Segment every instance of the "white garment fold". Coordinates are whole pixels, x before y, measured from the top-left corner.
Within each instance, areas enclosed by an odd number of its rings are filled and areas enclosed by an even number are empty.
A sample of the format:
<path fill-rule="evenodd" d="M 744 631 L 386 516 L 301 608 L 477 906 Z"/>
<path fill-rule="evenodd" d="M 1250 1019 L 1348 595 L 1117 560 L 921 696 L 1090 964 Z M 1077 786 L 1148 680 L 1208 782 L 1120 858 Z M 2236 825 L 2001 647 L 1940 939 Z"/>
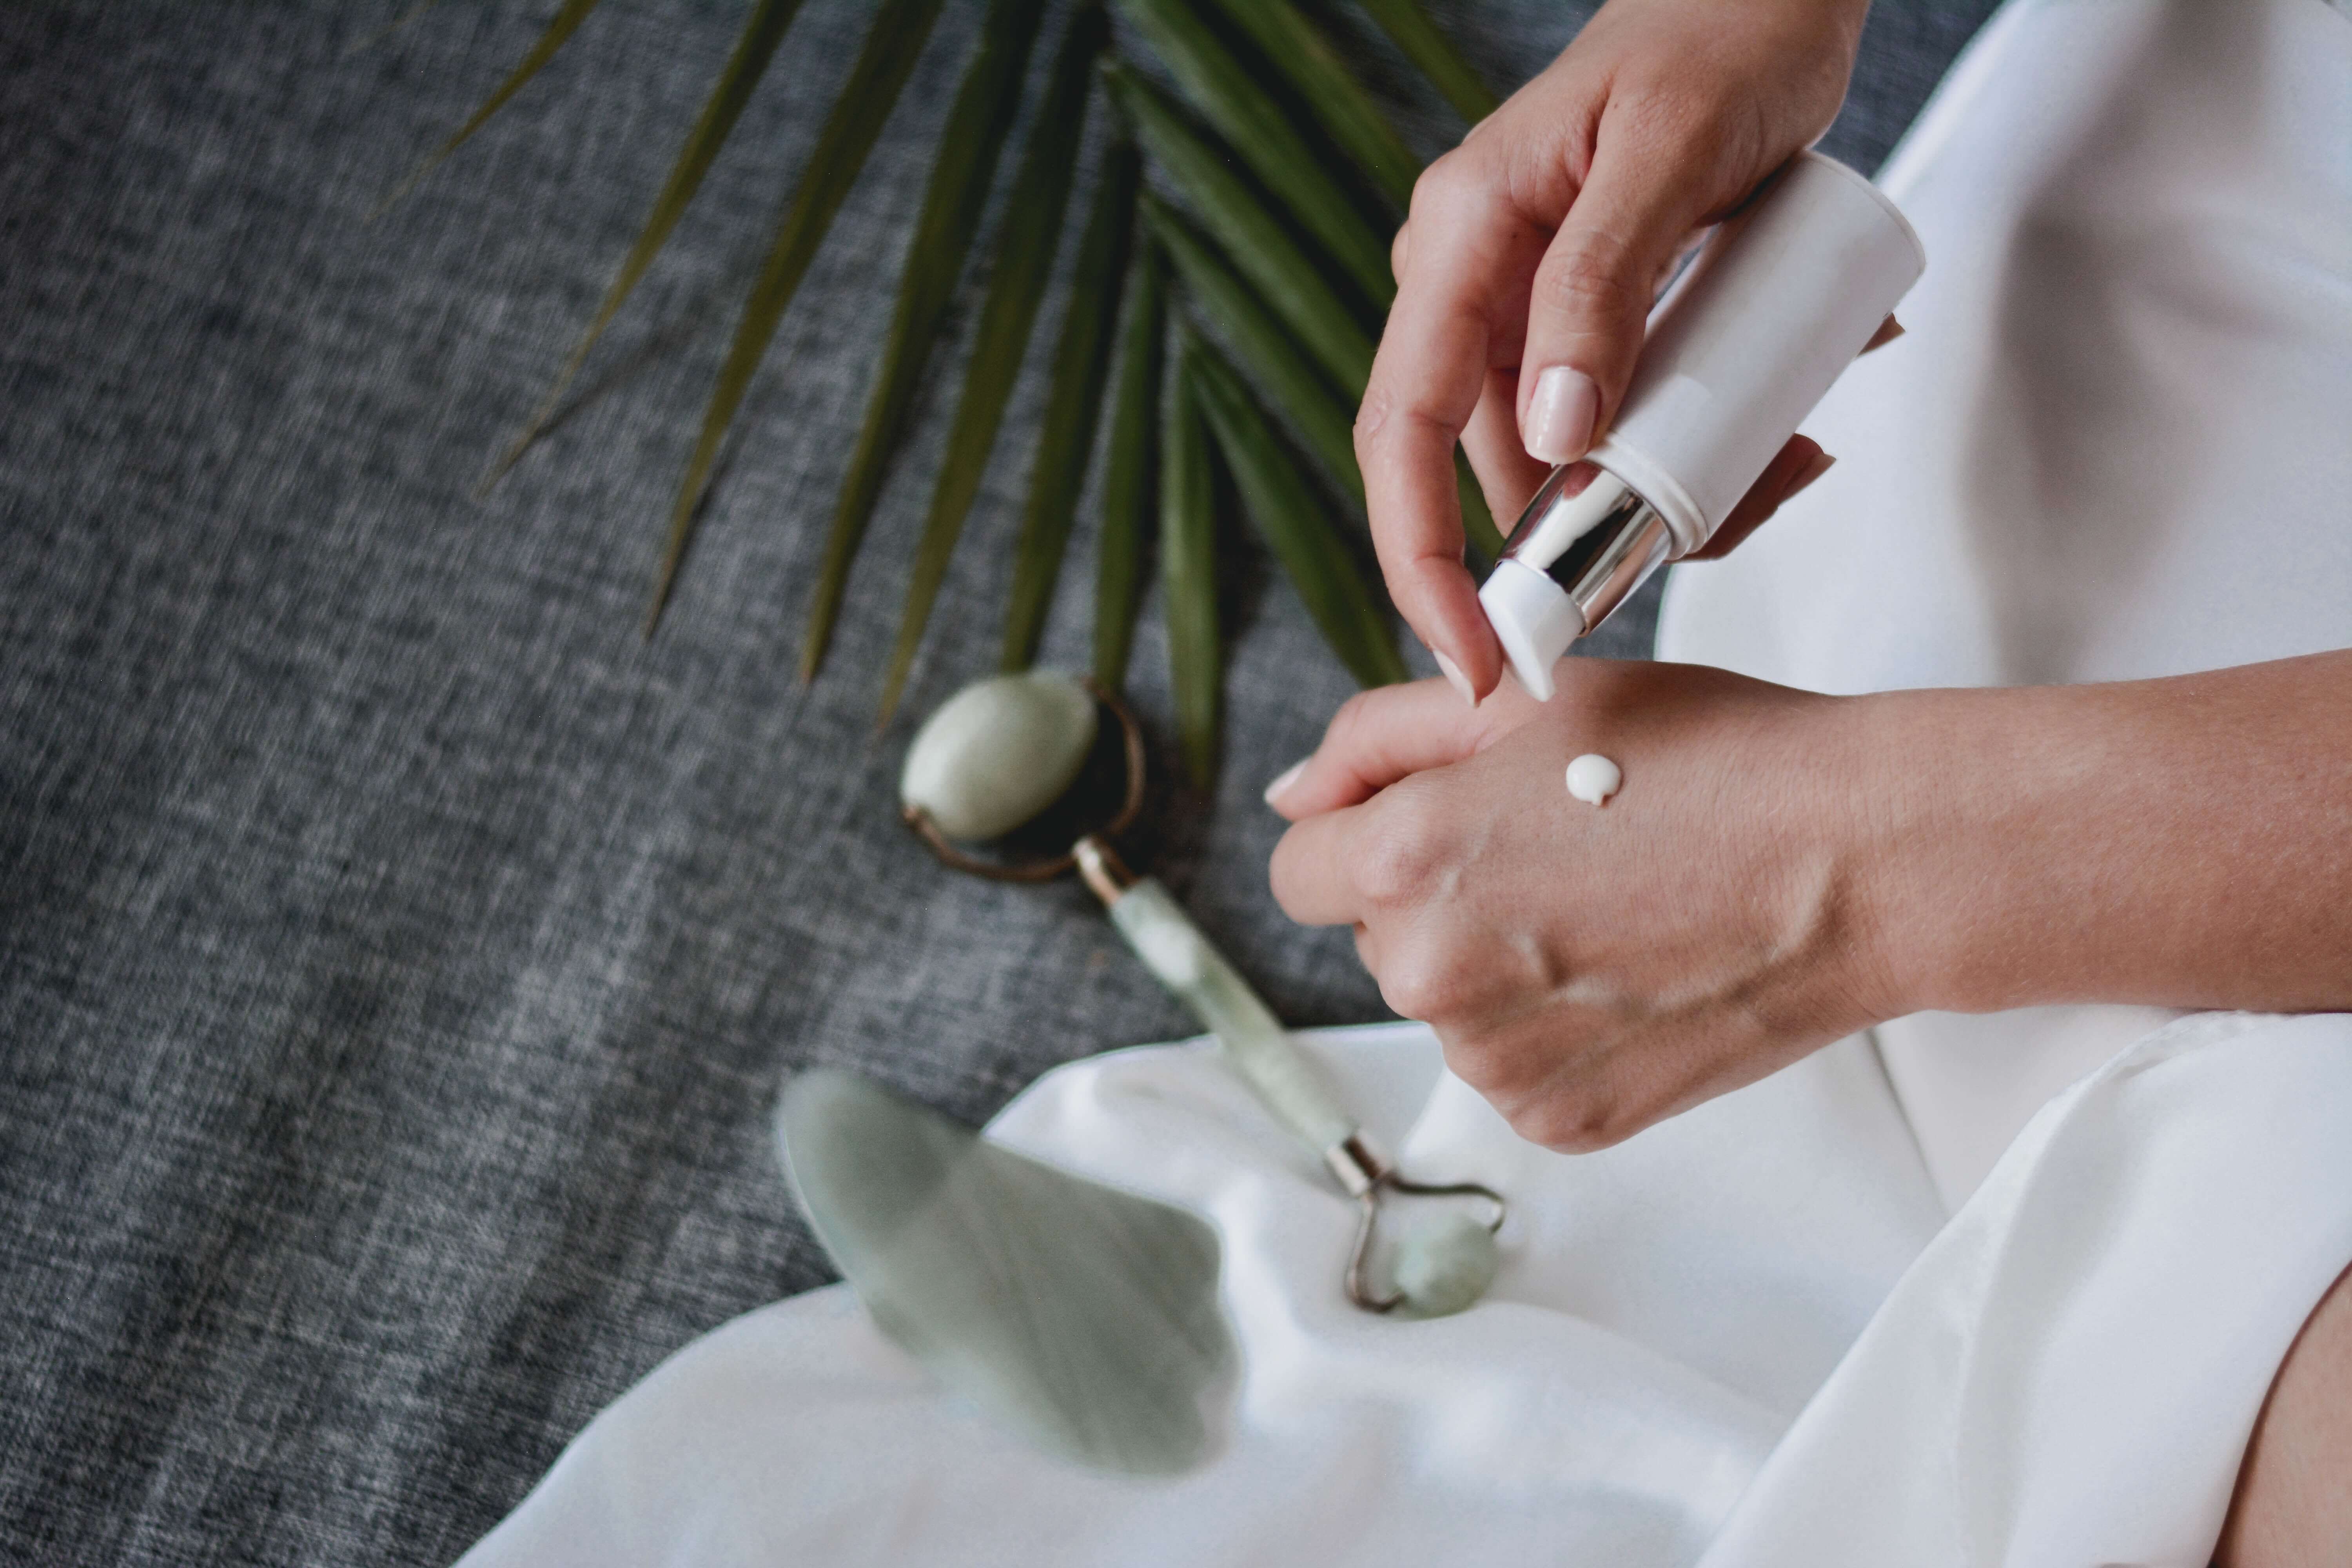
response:
<path fill-rule="evenodd" d="M 1659 655 L 1818 691 L 2115 680 L 2173 675 L 2352 647 L 2352 21 L 2318 0 L 2046 0 L 2006 6 L 1964 55 L 1880 179 L 1922 236 L 1929 268 L 1900 310 L 1906 336 L 1852 366 L 1805 426 L 1839 464 L 1727 560 L 1675 571 L 1662 610 Z M 1946 1201 L 1957 1207 L 2042 1100 L 2169 1016 L 2156 1009 L 2063 1007 L 1979 1017 L 1926 1014 L 1884 1026 L 1879 1042 Z"/>
<path fill-rule="evenodd" d="M 1504 1271 L 1488 1300 L 1459 1317 L 1418 1322 L 1360 1313 L 1340 1294 L 1355 1208 L 1263 1111 L 1207 1043 L 1115 1052 L 1056 1070 L 1011 1105 L 990 1131 L 1013 1147 L 1204 1212 L 1223 1240 L 1225 1300 L 1246 1364 L 1228 1443 L 1208 1467 L 1168 1483 L 1093 1475 L 1029 1451 L 974 1413 L 939 1397 L 837 1286 L 753 1313 L 689 1346 L 595 1420 L 520 1510 L 467 1559 L 467 1568 L 686 1564 L 1288 1564 L 1301 1562 L 1688 1563 L 1702 1550 L 1798 1410 L 1943 1218 L 1874 1058 L 1854 1039 L 1598 1155 L 1570 1161 L 1496 1133 L 1475 1095 L 1443 1095 L 1407 1142 L 1409 1172 L 1506 1182 L 1514 1202 Z M 1428 1031 L 1405 1025 L 1306 1034 L 1353 1104 L 1377 1106 L 1400 1083 L 1423 1095 L 1440 1066 Z"/>
<path fill-rule="evenodd" d="M 2352 1016 L 2171 1016 L 2145 1009 L 1899 1019 L 1591 1156 L 1558 1157 L 1517 1141 L 1412 1025 L 1305 1036 L 1414 1176 L 1489 1181 L 1512 1198 L 1503 1269 L 1489 1298 L 1458 1318 L 1407 1323 L 1357 1313 L 1339 1292 L 1353 1210 L 1201 1043 L 1111 1053 L 1051 1073 L 1005 1110 L 991 1135 L 1083 1173 L 1195 1206 L 1217 1226 L 1244 1372 L 1224 1445 L 1202 1470 L 1167 1482 L 1100 1477 L 1041 1458 L 939 1394 L 837 1287 L 759 1310 L 687 1347 L 594 1421 L 467 1568 L 866 1564 L 1609 1563 L 1622 1568 L 2206 1563 L 2252 1419 L 2290 1340 L 2352 1250 Z M 1958 67 L 1887 174 L 1931 258 L 1899 344 L 1856 364 L 1809 426 L 1841 466 L 1727 562 L 1676 574 L 1661 650 L 1827 691 L 2161 675 L 2352 645 L 2352 25 L 2321 0 L 2012 0 Z"/>

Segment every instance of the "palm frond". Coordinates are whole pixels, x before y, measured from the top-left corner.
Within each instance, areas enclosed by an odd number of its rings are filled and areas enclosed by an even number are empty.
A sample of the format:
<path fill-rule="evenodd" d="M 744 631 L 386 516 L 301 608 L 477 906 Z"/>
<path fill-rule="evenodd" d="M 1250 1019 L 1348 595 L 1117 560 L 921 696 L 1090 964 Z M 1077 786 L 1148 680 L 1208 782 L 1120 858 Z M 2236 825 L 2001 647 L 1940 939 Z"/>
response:
<path fill-rule="evenodd" d="M 1483 490 L 1462 449 L 1457 446 L 1454 455 L 1457 498 L 1466 537 L 1471 548 L 1490 562 L 1500 556 L 1505 542 L 1486 503 Z"/>
<path fill-rule="evenodd" d="M 1356 561 L 1340 541 L 1307 480 L 1281 444 L 1238 374 L 1211 348 L 1187 334 L 1183 353 L 1192 386 L 1242 497 L 1244 506 L 1291 582 L 1328 645 L 1360 683 L 1369 687 L 1408 679 L 1390 627 Z"/>
<path fill-rule="evenodd" d="M 1360 0 L 1360 4 L 1415 68 L 1432 82 L 1465 121 L 1475 125 L 1499 107 L 1497 100 L 1474 69 L 1423 11 L 1417 0 Z"/>
<path fill-rule="evenodd" d="M 1060 244 L 1095 64 L 1111 50 L 1107 5 L 1113 4 L 1179 90 L 1113 57 L 1099 72 L 1134 142 L 1119 137 L 1105 155 L 1052 357 L 1046 411 L 1031 460 L 1000 660 L 1010 670 L 1033 660 L 1051 606 L 1105 402 L 1108 400 L 1093 664 L 1107 687 L 1123 685 L 1156 533 L 1183 752 L 1194 783 L 1207 784 L 1216 758 L 1223 652 L 1215 579 L 1219 510 L 1229 471 L 1249 514 L 1335 651 L 1360 681 L 1401 679 L 1391 621 L 1339 521 L 1360 521 L 1365 489 L 1353 453 L 1353 416 L 1373 363 L 1375 321 L 1393 297 L 1381 205 L 1408 206 L 1420 162 L 1335 47 L 1328 13 L 1310 19 L 1300 0 L 1076 0 L 1013 186 L 883 682 L 884 718 L 900 700 L 1006 414 Z M 990 0 L 942 133 L 901 271 L 887 334 L 816 572 L 799 665 L 804 679 L 819 671 L 842 610 L 854 563 L 931 369 L 1013 126 L 1048 0 Z M 946 0 L 876 0 L 864 43 L 774 228 L 719 367 L 674 501 L 645 629 L 652 634 L 672 594 L 723 447 L 790 305 L 924 52 Z M 549 427 L 591 353 L 663 251 L 788 33 L 803 0 L 751 0 L 734 44 L 642 226 L 542 401 L 483 483 L 494 481 Z M 1451 105 L 1474 121 L 1495 108 L 1494 96 L 1414 0 L 1360 0 L 1363 10 Z M 529 54 L 385 203 L 399 199 L 516 96 L 577 30 L 596 0 L 561 0 Z M 1471 544 L 1491 555 L 1501 541 L 1458 449 L 1456 485 Z M 1191 309 L 1175 366 L 1164 355 L 1171 259 Z M 1143 189 L 1147 161 L 1166 197 Z"/>
<path fill-rule="evenodd" d="M 1216 588 L 1216 473 L 1191 353 L 1181 355 L 1163 403 L 1160 566 L 1181 752 L 1194 787 L 1206 792 L 1213 781 L 1221 716 L 1223 651 Z"/>
<path fill-rule="evenodd" d="M 1373 360 L 1373 342 L 1331 291 L 1328 277 L 1229 165 L 1230 155 L 1157 87 L 1123 65 L 1107 71 L 1119 103 L 1152 156 L 1167 173 L 1228 256 L 1343 389 L 1360 398 Z"/>
<path fill-rule="evenodd" d="M 1112 424 L 1107 445 L 1093 628 L 1095 678 L 1107 690 L 1122 691 L 1143 595 L 1147 558 L 1156 514 L 1159 420 L 1163 395 L 1166 283 L 1164 261 L 1157 245 L 1145 244 L 1131 265 L 1128 308 L 1120 338 L 1119 366 L 1112 395 Z"/>
<path fill-rule="evenodd" d="M 899 631 L 886 674 L 879 711 L 884 722 L 895 711 L 963 524 L 980 486 L 1046 287 L 1072 186 L 1097 58 L 1108 37 L 1108 23 L 1099 5 L 1087 5 L 1073 17 L 1034 122 L 1003 221 L 993 273 L 981 314 L 965 380 L 921 536 L 917 545 Z"/>
<path fill-rule="evenodd" d="M 945 0 L 885 0 L 810 157 L 803 177 L 782 215 L 718 376 L 674 508 L 645 630 L 650 636 L 666 607 L 692 535 L 697 511 L 724 437 L 772 338 L 776 329 L 905 86 Z"/>
<path fill-rule="evenodd" d="M 1230 23 L 1243 30 L 1315 113 L 1318 122 L 1400 212 L 1406 210 L 1422 165 L 1355 75 L 1343 63 L 1324 37 L 1289 0 L 1209 0 Z"/>
<path fill-rule="evenodd" d="M 1121 138 L 1106 152 L 1094 205 L 1081 241 L 1031 474 L 1029 497 L 1017 542 L 1001 666 L 1007 672 L 1026 668 L 1033 663 L 1059 575 L 1096 436 L 1132 236 L 1141 173 L 1139 156 L 1131 142 Z"/>
<path fill-rule="evenodd" d="M 666 182 L 589 324 L 527 425 L 499 460 L 484 484 L 496 482 L 544 431 L 586 358 L 667 240 L 732 129 L 800 7 L 803 0 L 757 0 Z"/>
<path fill-rule="evenodd" d="M 1393 296 L 1387 247 L 1347 197 L 1344 179 L 1336 179 L 1274 98 L 1256 83 L 1189 0 L 1119 0 L 1121 12 L 1146 36 L 1189 100 L 1264 185 L 1319 243 L 1370 303 L 1384 307 Z"/>
<path fill-rule="evenodd" d="M 1352 404 L 1341 400 L 1297 341 L 1209 240 L 1185 216 L 1158 196 L 1145 195 L 1145 216 L 1156 238 L 1171 258 L 1191 299 L 1230 346 L 1241 354 L 1254 379 L 1267 392 L 1323 468 L 1361 508 L 1364 497 L 1362 479 L 1352 451 Z"/>
<path fill-rule="evenodd" d="M 599 0 L 565 0 L 525 57 L 475 112 L 411 172 L 369 215 L 372 220 L 399 202 L 478 131 L 550 61 L 593 11 Z M 395 26 L 404 25 L 410 17 L 404 16 Z"/>
<path fill-rule="evenodd" d="M 980 220 L 995 166 L 1014 119 L 1026 60 L 1043 16 L 1040 0 L 992 0 L 978 51 L 951 108 L 908 252 L 882 367 L 837 504 L 805 628 L 800 668 L 805 681 L 820 669 L 845 592 L 847 576 L 908 418 Z"/>

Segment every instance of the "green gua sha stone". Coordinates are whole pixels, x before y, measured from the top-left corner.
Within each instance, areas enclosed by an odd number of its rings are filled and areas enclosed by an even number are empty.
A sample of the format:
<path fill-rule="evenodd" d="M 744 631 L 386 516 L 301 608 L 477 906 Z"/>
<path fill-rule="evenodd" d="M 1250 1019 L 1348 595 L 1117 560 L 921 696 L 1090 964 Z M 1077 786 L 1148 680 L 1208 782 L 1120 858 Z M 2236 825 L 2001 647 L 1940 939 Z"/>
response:
<path fill-rule="evenodd" d="M 922 724 L 908 752 L 899 784 L 902 805 L 924 811 L 947 837 L 966 840 L 993 839 L 1030 821 L 1068 789 L 1087 760 L 1099 723 L 1095 697 L 1075 679 L 1056 672 L 1034 671 L 978 681 L 956 693 Z"/>
<path fill-rule="evenodd" d="M 1239 1362 L 1217 1300 L 1220 1244 L 1206 1222 L 1183 1210 L 1082 1179 L 991 1143 L 965 1126 L 842 1069 L 816 1068 L 787 1086 L 776 1122 L 799 1205 L 828 1253 L 884 1332 L 946 1384 L 1046 1451 L 1091 1467 L 1142 1475 L 1179 1474 L 1207 1458 L 1214 1437 L 1210 1419 Z"/>

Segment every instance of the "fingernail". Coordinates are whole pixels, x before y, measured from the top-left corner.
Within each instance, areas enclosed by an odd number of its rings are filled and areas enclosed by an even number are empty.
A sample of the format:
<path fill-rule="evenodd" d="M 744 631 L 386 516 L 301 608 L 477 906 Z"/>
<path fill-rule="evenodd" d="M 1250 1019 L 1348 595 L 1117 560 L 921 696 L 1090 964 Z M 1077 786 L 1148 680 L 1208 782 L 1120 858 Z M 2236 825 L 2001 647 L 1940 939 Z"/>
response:
<path fill-rule="evenodd" d="M 1816 453 L 1799 472 L 1780 498 L 1783 502 L 1794 497 L 1817 480 L 1835 464 L 1837 458 L 1824 451 Z"/>
<path fill-rule="evenodd" d="M 1522 432 L 1523 445 L 1531 457 L 1556 464 L 1572 461 L 1583 456 L 1591 443 L 1599 405 L 1599 390 L 1592 379 L 1570 366 L 1557 365 L 1545 369 L 1538 377 Z"/>
<path fill-rule="evenodd" d="M 1443 652 L 1433 650 L 1434 660 L 1441 673 L 1453 688 L 1471 708 L 1475 709 L 1479 703 L 1472 685 L 1458 666 Z"/>
<path fill-rule="evenodd" d="M 1300 778 L 1311 758 L 1297 761 L 1274 779 L 1265 789 L 1264 797 L 1268 805 L 1274 805 Z"/>

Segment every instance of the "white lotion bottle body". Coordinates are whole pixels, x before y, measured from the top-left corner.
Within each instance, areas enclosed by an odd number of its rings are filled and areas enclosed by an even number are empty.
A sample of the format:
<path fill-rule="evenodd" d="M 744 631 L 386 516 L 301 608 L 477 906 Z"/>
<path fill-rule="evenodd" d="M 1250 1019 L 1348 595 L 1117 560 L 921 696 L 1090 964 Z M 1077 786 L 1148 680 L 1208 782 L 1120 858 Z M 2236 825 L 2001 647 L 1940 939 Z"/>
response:
<path fill-rule="evenodd" d="M 1540 701 L 1552 694 L 1551 667 L 1575 637 L 1591 631 L 1661 563 L 1701 549 L 1846 366 L 1860 353 L 1926 267 L 1918 238 L 1891 201 L 1858 173 L 1811 151 L 1795 156 L 1746 210 L 1725 222 L 1654 310 L 1642 356 L 1616 421 L 1584 460 L 1556 469 L 1522 515 L 1480 598 L 1519 682 Z"/>

